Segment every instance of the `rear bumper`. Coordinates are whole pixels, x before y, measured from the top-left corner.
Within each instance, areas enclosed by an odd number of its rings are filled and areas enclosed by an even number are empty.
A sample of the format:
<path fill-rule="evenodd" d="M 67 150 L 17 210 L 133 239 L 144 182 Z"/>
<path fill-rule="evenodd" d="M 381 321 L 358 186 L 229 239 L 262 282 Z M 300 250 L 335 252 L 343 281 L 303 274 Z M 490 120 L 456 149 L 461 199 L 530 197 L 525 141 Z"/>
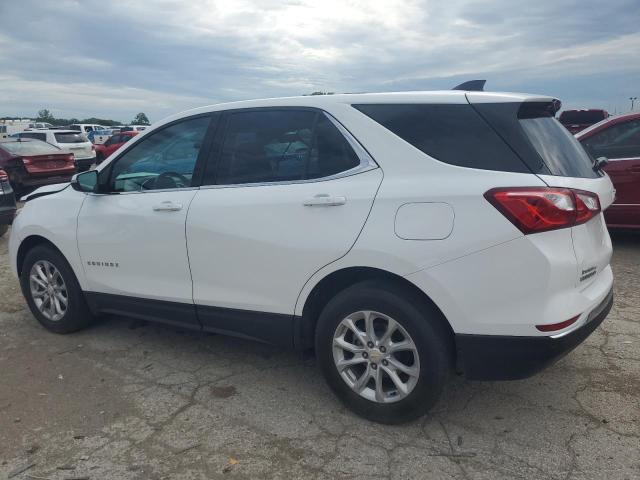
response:
<path fill-rule="evenodd" d="M 59 183 L 65 183 L 69 182 L 72 177 L 75 173 L 69 173 L 69 174 L 53 176 L 45 176 L 41 177 L 35 176 L 26 176 L 20 181 L 21 185 L 33 187 L 34 186 L 41 186 Z"/>
<path fill-rule="evenodd" d="M 613 303 L 613 289 L 611 289 L 603 300 L 592 309 L 582 326 L 566 334 L 554 337 L 540 336 L 536 337 L 528 336 L 506 336 L 490 335 L 456 334 L 456 345 L 459 368 L 464 372 L 465 377 L 471 380 L 515 380 L 529 377 L 554 363 L 571 351 L 581 343 L 599 326 L 609 313 Z"/>

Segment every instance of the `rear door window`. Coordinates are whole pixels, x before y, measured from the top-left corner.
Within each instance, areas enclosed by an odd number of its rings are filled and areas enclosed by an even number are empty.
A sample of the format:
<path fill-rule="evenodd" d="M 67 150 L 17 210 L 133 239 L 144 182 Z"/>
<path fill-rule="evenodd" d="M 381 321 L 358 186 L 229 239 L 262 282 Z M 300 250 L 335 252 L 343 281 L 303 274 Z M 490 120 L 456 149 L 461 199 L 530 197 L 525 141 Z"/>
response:
<path fill-rule="evenodd" d="M 359 166 L 360 160 L 347 141 L 324 113 L 311 110 L 284 110 L 266 109 L 264 110 L 234 112 L 229 115 L 221 150 L 217 173 L 212 165 L 206 174 L 205 184 L 215 183 L 224 185 L 296 181 L 328 177 Z"/>
<path fill-rule="evenodd" d="M 37 140 L 46 141 L 46 133 L 28 132 L 22 132 L 24 133 L 20 133 L 20 137 L 23 138 L 32 138 Z"/>

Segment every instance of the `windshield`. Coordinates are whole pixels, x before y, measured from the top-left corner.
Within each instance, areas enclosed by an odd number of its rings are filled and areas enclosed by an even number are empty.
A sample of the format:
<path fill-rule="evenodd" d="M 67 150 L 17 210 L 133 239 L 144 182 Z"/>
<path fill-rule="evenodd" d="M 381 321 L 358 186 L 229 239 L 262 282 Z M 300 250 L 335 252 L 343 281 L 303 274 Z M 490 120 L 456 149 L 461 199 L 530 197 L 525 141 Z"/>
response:
<path fill-rule="evenodd" d="M 592 124 L 603 120 L 606 116 L 603 111 L 595 110 L 597 111 L 567 111 L 563 112 L 560 116 L 560 121 L 564 124 Z"/>
<path fill-rule="evenodd" d="M 526 135 L 535 149 L 543 160 L 552 175 L 588 178 L 596 178 L 600 175 L 593 170 L 593 161 L 573 135 L 569 132 L 553 117 L 522 118 L 519 121 Z"/>
<path fill-rule="evenodd" d="M 72 143 L 84 143 L 88 141 L 84 135 L 80 133 L 68 133 L 55 133 L 54 135 L 58 143 L 63 143 L 67 144 Z"/>
<path fill-rule="evenodd" d="M 53 145 L 41 141 L 33 140 L 35 141 L 19 142 L 11 142 L 1 143 L 2 148 L 12 154 L 19 155 L 38 155 L 55 154 L 60 153 L 60 149 Z"/>

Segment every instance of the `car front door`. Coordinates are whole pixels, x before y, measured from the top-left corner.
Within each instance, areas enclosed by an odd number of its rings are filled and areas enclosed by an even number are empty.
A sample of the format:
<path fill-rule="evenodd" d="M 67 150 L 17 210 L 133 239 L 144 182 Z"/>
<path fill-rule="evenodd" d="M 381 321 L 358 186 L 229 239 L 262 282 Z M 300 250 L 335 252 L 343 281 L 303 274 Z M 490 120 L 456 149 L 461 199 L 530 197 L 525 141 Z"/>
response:
<path fill-rule="evenodd" d="M 598 132 L 589 138 L 582 140 L 583 145 L 594 158 L 605 156 L 609 161 L 604 170 L 609 174 L 616 190 L 616 198 L 614 202 L 605 212 L 605 216 L 608 226 L 640 228 L 640 119 L 617 123 L 606 129 Z"/>
<path fill-rule="evenodd" d="M 100 172 L 99 182 L 104 193 L 88 194 L 79 214 L 77 235 L 79 248 L 90 290 L 87 297 L 102 310 L 172 323 L 184 323 L 198 325 L 192 300 L 192 285 L 186 248 L 185 231 L 186 215 L 199 183 L 198 168 L 200 156 L 205 155 L 201 147 L 212 117 L 204 115 L 175 122 L 158 130 L 122 153 Z"/>
<path fill-rule="evenodd" d="M 364 150 L 333 118 L 322 112 L 309 109 L 274 109 L 233 110 L 225 114 L 213 150 L 217 162 L 208 162 L 203 184 L 191 204 L 187 220 L 187 239 L 194 289 L 194 300 L 203 329 L 238 334 L 279 344 L 292 345 L 292 321 L 296 300 L 305 283 L 317 270 L 346 254 L 354 243 L 366 220 L 382 178 L 382 172 Z"/>

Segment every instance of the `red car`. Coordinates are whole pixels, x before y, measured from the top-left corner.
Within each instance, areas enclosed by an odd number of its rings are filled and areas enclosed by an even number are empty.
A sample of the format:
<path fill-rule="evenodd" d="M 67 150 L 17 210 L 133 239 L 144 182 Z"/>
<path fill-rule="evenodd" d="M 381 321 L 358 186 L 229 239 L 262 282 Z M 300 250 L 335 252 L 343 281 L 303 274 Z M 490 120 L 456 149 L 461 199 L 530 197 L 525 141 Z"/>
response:
<path fill-rule="evenodd" d="M 73 153 L 66 152 L 55 146 L 39 140 L 24 138 L 26 139 L 9 139 L 0 141 L 0 168 L 8 174 L 10 182 L 17 194 L 23 191 L 26 187 L 39 186 L 57 183 L 68 182 L 76 172 L 76 167 Z"/>
<path fill-rule="evenodd" d="M 614 228 L 629 228 L 640 229 L 640 113 L 630 113 L 609 118 L 579 133 L 576 137 L 593 158 L 606 157 L 609 163 L 603 168 L 610 176 L 616 190 L 616 198 L 614 202 L 604 213 L 608 226 Z"/>
<path fill-rule="evenodd" d="M 121 146 L 140 132 L 136 131 L 128 131 L 114 134 L 103 144 L 96 144 L 94 147 L 96 154 L 96 164 L 99 164 L 106 159 Z"/>
<path fill-rule="evenodd" d="M 581 110 L 567 110 L 562 112 L 559 118 L 560 123 L 572 133 L 575 134 L 609 117 L 609 113 L 607 111 L 600 109 L 583 109 Z"/>

